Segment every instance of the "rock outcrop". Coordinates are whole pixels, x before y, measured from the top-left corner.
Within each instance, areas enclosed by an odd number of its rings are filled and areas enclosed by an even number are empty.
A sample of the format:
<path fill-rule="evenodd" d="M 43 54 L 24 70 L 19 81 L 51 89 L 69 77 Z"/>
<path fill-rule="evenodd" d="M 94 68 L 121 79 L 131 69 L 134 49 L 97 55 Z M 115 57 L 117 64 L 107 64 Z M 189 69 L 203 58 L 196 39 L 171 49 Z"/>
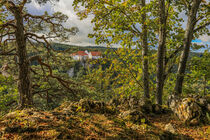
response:
<path fill-rule="evenodd" d="M 120 113 L 119 116 L 121 118 L 126 121 L 130 121 L 137 124 L 145 123 L 149 123 L 149 121 L 148 121 L 146 116 L 140 111 L 135 109 L 131 110 L 128 110 Z"/>
<path fill-rule="evenodd" d="M 62 111 L 68 113 L 66 114 L 80 112 L 99 113 L 108 113 L 115 114 L 117 111 L 115 107 L 107 104 L 105 102 L 99 101 L 94 101 L 87 99 L 82 99 L 78 102 L 67 102 L 63 104 L 59 107 L 54 110 L 58 111 Z"/>
<path fill-rule="evenodd" d="M 139 98 L 135 96 L 128 96 L 130 97 L 126 97 L 119 99 L 115 98 L 111 99 L 111 101 L 109 103 L 110 105 L 115 106 L 121 110 L 122 111 L 133 110 L 135 110 L 133 109 L 138 110 L 145 114 L 149 114 L 153 113 L 154 114 L 158 114 L 165 113 L 169 111 L 167 108 L 157 104 L 152 104 L 152 102 L 150 100 L 142 98 Z"/>
<path fill-rule="evenodd" d="M 208 97 L 205 97 L 192 95 L 188 97 L 181 99 L 182 98 L 178 98 L 173 95 L 169 97 L 169 104 L 168 104 L 171 109 L 179 119 L 185 123 L 185 124 L 190 125 L 197 125 L 201 123 L 202 122 L 206 122 L 206 120 L 208 121 L 206 117 L 207 112 L 209 115 L 210 111 L 208 107 L 209 105 L 210 107 L 210 101 Z"/>
<path fill-rule="evenodd" d="M 166 130 L 164 131 L 168 131 L 174 134 L 176 133 L 176 131 L 174 127 L 171 123 L 167 124 L 166 124 L 164 129 Z"/>

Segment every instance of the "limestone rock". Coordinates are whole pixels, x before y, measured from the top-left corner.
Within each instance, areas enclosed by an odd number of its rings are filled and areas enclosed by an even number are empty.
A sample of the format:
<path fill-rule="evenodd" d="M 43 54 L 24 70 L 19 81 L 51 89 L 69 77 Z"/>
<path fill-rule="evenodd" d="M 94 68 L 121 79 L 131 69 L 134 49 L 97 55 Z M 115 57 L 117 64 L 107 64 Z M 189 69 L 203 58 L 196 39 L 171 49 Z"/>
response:
<path fill-rule="evenodd" d="M 118 107 L 116 106 L 120 105 L 120 101 L 116 98 L 112 98 L 109 103 L 109 105 L 112 105 Z"/>
<path fill-rule="evenodd" d="M 204 98 L 200 98 L 198 99 L 197 100 L 198 104 L 203 107 L 205 107 L 207 104 L 208 103 L 206 99 Z"/>
<path fill-rule="evenodd" d="M 164 127 L 165 131 L 168 131 L 174 134 L 176 133 L 176 131 L 174 127 L 170 122 L 169 124 L 165 125 L 165 129 Z"/>
<path fill-rule="evenodd" d="M 139 106 L 141 111 L 144 113 L 148 114 L 152 112 L 153 111 L 152 106 L 152 102 L 151 101 L 147 99 L 141 98 L 139 102 Z"/>
<path fill-rule="evenodd" d="M 177 107 L 174 109 L 174 113 L 178 116 L 178 118 L 181 120 L 185 123 L 190 125 L 194 125 L 198 124 L 201 120 L 202 114 L 202 110 L 200 106 L 196 103 L 194 98 L 184 98 L 178 105 L 177 103 Z"/>
<path fill-rule="evenodd" d="M 100 113 L 98 112 L 104 113 L 105 107 L 105 103 L 103 102 L 97 101 L 93 101 L 86 99 L 82 99 L 79 101 L 78 108 L 81 108 L 82 111 L 87 112 L 96 113 Z"/>
<path fill-rule="evenodd" d="M 122 112 L 119 114 L 119 117 L 126 121 L 131 121 L 131 122 L 139 124 L 144 123 L 148 123 L 149 122 L 146 118 L 146 117 L 141 111 L 134 109 L 135 110 L 130 110 Z"/>
<path fill-rule="evenodd" d="M 169 108 L 173 111 L 175 111 L 175 109 L 177 106 L 177 104 L 182 100 L 180 98 L 175 96 L 176 95 L 171 94 L 173 95 L 169 95 L 168 99 L 168 103 L 167 103 Z"/>
<path fill-rule="evenodd" d="M 162 113 L 162 109 L 161 105 L 157 104 L 153 104 L 152 107 L 153 113 L 158 114 Z"/>

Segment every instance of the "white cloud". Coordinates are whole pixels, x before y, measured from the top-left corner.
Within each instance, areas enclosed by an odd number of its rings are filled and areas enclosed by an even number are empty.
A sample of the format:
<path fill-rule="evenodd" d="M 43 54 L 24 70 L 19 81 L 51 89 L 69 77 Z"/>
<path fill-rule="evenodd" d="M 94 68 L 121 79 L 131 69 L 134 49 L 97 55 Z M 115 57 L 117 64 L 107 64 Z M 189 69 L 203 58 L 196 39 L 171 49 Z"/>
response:
<path fill-rule="evenodd" d="M 28 12 L 36 15 L 43 15 L 46 10 L 50 15 L 52 12 L 52 7 L 50 3 L 48 3 L 44 5 L 40 5 L 36 2 L 34 1 L 36 0 L 32 0 L 32 2 L 26 5 Z"/>
<path fill-rule="evenodd" d="M 74 11 L 72 4 L 73 4 L 73 0 L 61 0 L 54 6 L 53 7 L 54 11 L 59 11 L 65 14 L 69 17 L 69 20 L 67 21 L 67 25 L 71 27 L 75 26 L 79 28 L 79 32 L 76 36 L 72 36 L 70 39 L 70 44 L 83 45 L 95 45 L 94 40 L 95 39 L 92 39 L 88 38 L 88 34 L 91 33 L 92 33 L 93 24 L 91 22 L 91 17 L 87 17 L 89 18 L 83 20 L 79 20 L 79 18 Z"/>
<path fill-rule="evenodd" d="M 74 11 L 72 4 L 73 4 L 73 0 L 61 0 L 53 6 L 49 3 L 43 6 L 41 6 L 35 2 L 34 1 L 27 6 L 29 11 L 34 14 L 42 14 L 45 12 L 43 11 L 48 11 L 50 13 L 59 11 L 65 14 L 69 17 L 69 19 L 66 24 L 67 26 L 71 27 L 75 26 L 79 28 L 79 32 L 77 35 L 73 36 L 71 36 L 69 45 L 70 44 L 80 45 L 84 46 L 91 45 L 95 45 L 94 40 L 95 39 L 92 39 L 88 38 L 88 34 L 94 32 L 92 31 L 93 25 L 91 22 L 92 17 L 89 17 L 83 20 L 79 20 L 79 18 Z M 183 28 L 186 28 L 187 18 L 187 17 L 184 12 L 183 12 L 178 15 L 184 19 L 184 21 L 182 25 Z M 210 42 L 210 38 L 208 35 L 204 35 L 199 38 L 200 40 L 201 38 L 202 42 L 206 42 L 208 43 Z M 118 45 L 114 45 L 112 46 L 116 46 Z"/>
<path fill-rule="evenodd" d="M 80 45 L 84 46 L 91 45 L 95 45 L 94 40 L 95 39 L 92 39 L 88 38 L 88 34 L 91 33 L 92 33 L 93 24 L 91 22 L 91 17 L 87 17 L 89 18 L 83 20 L 79 20 L 79 18 L 74 11 L 72 4 L 73 4 L 73 0 L 61 0 L 53 5 L 49 3 L 40 6 L 40 5 L 33 0 L 32 1 L 31 3 L 27 5 L 27 9 L 28 9 L 30 13 L 38 15 L 40 15 L 44 13 L 46 10 L 48 13 L 57 12 L 61 12 L 69 17 L 69 18 L 65 26 L 70 27 L 77 27 L 79 28 L 79 32 L 77 35 L 73 36 L 71 36 L 69 45 L 70 44 Z"/>
<path fill-rule="evenodd" d="M 201 41 L 206 42 L 210 42 L 210 37 L 206 34 L 202 36 L 198 39 L 201 39 Z"/>

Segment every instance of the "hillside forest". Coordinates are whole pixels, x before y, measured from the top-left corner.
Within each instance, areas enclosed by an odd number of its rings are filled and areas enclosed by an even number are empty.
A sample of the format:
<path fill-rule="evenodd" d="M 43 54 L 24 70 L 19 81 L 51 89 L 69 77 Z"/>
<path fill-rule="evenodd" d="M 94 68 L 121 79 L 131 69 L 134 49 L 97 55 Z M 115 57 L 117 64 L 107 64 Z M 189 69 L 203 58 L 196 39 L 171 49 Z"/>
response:
<path fill-rule="evenodd" d="M 84 29 L 71 23 L 70 17 L 59 11 L 46 11 L 42 13 L 30 12 L 28 5 L 36 3 L 40 7 L 47 5 L 53 7 L 60 2 L 64 2 L 66 0 L 0 0 L 0 140 L 15 139 L 19 140 L 44 139 L 70 139 L 74 140 L 87 139 L 96 140 L 100 139 L 139 140 L 189 140 L 206 140 L 210 139 L 210 54 L 209 50 L 210 10 L 210 2 L 206 0 L 88 0 L 71 0 L 71 7 L 79 20 L 84 21 L 91 18 L 91 31 L 87 37 L 94 41 L 94 45 L 76 45 L 71 43 L 71 38 L 80 34 Z"/>

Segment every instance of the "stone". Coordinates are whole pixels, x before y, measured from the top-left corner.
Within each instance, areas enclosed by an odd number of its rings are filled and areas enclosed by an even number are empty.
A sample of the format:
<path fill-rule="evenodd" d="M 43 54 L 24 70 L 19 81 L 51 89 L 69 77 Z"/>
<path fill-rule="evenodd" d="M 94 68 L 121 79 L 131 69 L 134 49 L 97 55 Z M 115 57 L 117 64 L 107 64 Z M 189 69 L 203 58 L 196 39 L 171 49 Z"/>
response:
<path fill-rule="evenodd" d="M 176 95 L 171 94 L 173 95 L 169 95 L 167 105 L 168 103 L 168 107 L 173 111 L 175 111 L 175 109 L 177 106 L 177 104 L 182 100 L 180 98 L 175 96 Z"/>
<path fill-rule="evenodd" d="M 116 98 L 112 98 L 109 103 L 109 105 L 112 105 L 118 107 L 116 106 L 120 105 L 120 101 Z"/>
<path fill-rule="evenodd" d="M 138 108 L 139 104 L 139 101 L 137 97 L 135 96 L 131 96 L 129 99 L 128 103 L 130 108 L 133 109 Z"/>
<path fill-rule="evenodd" d="M 176 131 L 174 127 L 171 123 L 167 124 L 166 124 L 164 128 L 165 131 L 168 131 L 174 134 L 176 133 Z"/>
<path fill-rule="evenodd" d="M 76 114 L 74 113 L 81 112 L 98 113 L 108 113 L 115 114 L 117 112 L 116 107 L 112 106 L 114 105 L 109 105 L 102 101 L 95 101 L 88 99 L 82 99 L 78 102 L 66 102 L 62 105 L 61 106 L 61 107 L 56 108 L 53 113 L 54 116 L 58 116 L 60 114 L 57 112 L 62 112 L 64 114 L 68 116 L 69 115 Z"/>
<path fill-rule="evenodd" d="M 201 107 L 205 107 L 207 104 L 208 103 L 206 99 L 204 98 L 199 98 L 198 97 L 197 102 Z"/>
<path fill-rule="evenodd" d="M 153 113 L 158 114 L 162 113 L 162 109 L 161 105 L 157 104 L 153 104 L 152 107 Z"/>
<path fill-rule="evenodd" d="M 202 108 L 197 104 L 199 103 L 196 103 L 194 98 L 184 98 L 178 105 L 177 103 L 177 107 L 174 109 L 174 113 L 178 116 L 178 118 L 181 120 L 186 124 L 191 125 L 195 125 L 199 123 L 202 119 Z"/>
<path fill-rule="evenodd" d="M 134 123 L 140 124 L 142 123 L 146 123 L 150 122 L 146 119 L 146 116 L 140 111 L 135 109 L 133 110 L 128 110 L 120 113 L 119 116 L 121 118 L 126 121 L 130 121 Z"/>
<path fill-rule="evenodd" d="M 148 99 L 141 98 L 139 102 L 139 107 L 142 112 L 148 114 L 152 112 L 153 110 L 152 106 L 152 102 Z"/>

